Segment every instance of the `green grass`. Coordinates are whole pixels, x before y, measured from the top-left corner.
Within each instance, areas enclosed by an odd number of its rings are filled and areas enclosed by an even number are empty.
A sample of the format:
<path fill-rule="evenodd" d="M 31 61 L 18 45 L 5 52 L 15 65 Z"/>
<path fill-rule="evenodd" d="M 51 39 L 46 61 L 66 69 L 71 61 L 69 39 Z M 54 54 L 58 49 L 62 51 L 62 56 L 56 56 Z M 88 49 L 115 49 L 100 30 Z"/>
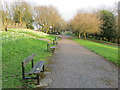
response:
<path fill-rule="evenodd" d="M 102 40 L 98 40 L 94 38 L 95 39 L 91 38 L 88 38 L 87 36 L 87 40 L 99 41 L 107 44 L 118 45 L 117 43 L 110 42 Z M 68 32 L 67 31 L 66 35 L 71 36 L 75 38 L 77 38 L 77 37 L 74 33 Z M 81 35 L 81 39 L 84 39 L 83 35 L 82 37 Z"/>
<path fill-rule="evenodd" d="M 116 63 L 114 64 L 120 65 L 120 62 L 118 60 L 118 47 L 108 45 L 94 42 L 86 40 L 80 39 L 74 39 L 74 40 L 85 47 L 98 54 L 102 56 L 106 59 L 110 61 Z"/>
<path fill-rule="evenodd" d="M 1 30 L 0 32 L 0 89 L 2 89 L 2 48 L 1 35 Z"/>
<path fill-rule="evenodd" d="M 46 38 L 50 40 L 54 40 L 55 36 L 46 34 L 42 32 L 38 31 L 36 31 L 28 29 L 9 29 L 9 31 L 15 32 L 22 33 L 32 36 L 36 38 Z"/>
<path fill-rule="evenodd" d="M 116 45 L 119 45 L 116 43 L 110 42 L 102 40 L 99 40 L 91 38 L 86 38 L 89 40 L 99 41 L 105 43 Z"/>
<path fill-rule="evenodd" d="M 26 83 L 22 80 L 21 63 L 22 61 L 33 53 L 36 53 L 37 55 L 34 60 L 36 63 L 36 61 L 45 60 L 46 62 L 47 58 L 47 57 L 51 56 L 51 53 L 49 52 L 47 52 L 47 50 L 46 46 L 48 42 L 46 41 L 37 39 L 30 36 L 30 35 L 34 35 L 35 36 L 39 35 L 39 34 L 35 32 L 31 33 L 30 32 L 28 36 L 29 29 L 27 33 L 20 33 L 20 32 L 16 30 L 16 31 L 9 30 L 8 32 L 2 32 L 2 86 L 3 88 L 7 88 L 24 87 L 22 86 L 30 87 L 34 87 L 35 84 L 34 83 L 32 84 L 24 84 Z M 40 34 L 43 38 L 54 39 L 54 36 L 45 35 L 44 33 L 42 34 Z M 30 64 L 28 64 L 27 68 L 30 68 Z M 41 31 L 40 33 L 42 33 Z"/>

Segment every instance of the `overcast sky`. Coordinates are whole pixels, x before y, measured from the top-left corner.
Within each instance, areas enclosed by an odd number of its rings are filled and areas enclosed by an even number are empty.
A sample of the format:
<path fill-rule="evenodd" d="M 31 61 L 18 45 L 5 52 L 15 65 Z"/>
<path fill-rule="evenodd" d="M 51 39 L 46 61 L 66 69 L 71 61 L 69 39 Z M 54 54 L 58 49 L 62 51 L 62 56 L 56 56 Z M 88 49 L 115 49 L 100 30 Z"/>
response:
<path fill-rule="evenodd" d="M 97 8 L 105 8 L 112 7 L 116 1 L 117 2 L 120 1 L 120 0 L 24 0 L 27 1 L 34 3 L 32 4 L 43 5 L 52 5 L 56 7 L 59 11 L 59 12 L 65 20 L 68 20 L 72 18 L 76 12 L 78 10 L 83 8 L 84 10 L 84 8 L 87 9 L 92 10 L 90 9 Z M 13 1 L 21 1 L 19 0 L 7 0 L 7 1 L 10 1 L 10 2 Z M 5 2 L 6 0 L 2 0 Z"/>

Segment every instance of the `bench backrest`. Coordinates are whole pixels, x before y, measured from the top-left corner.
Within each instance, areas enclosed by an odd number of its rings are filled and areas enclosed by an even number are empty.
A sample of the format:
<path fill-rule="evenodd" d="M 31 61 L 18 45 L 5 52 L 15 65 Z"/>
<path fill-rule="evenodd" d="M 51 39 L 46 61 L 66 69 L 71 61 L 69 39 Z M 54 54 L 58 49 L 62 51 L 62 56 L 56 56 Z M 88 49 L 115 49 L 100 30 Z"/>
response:
<path fill-rule="evenodd" d="M 50 45 L 50 43 L 48 43 L 47 46 L 48 48 Z"/>
<path fill-rule="evenodd" d="M 34 52 L 32 55 L 25 59 L 22 63 L 23 67 L 27 66 L 25 65 L 28 64 L 32 59 L 33 61 L 33 59 L 36 55 Z"/>
<path fill-rule="evenodd" d="M 58 40 L 56 36 L 55 38 L 55 41 Z"/>

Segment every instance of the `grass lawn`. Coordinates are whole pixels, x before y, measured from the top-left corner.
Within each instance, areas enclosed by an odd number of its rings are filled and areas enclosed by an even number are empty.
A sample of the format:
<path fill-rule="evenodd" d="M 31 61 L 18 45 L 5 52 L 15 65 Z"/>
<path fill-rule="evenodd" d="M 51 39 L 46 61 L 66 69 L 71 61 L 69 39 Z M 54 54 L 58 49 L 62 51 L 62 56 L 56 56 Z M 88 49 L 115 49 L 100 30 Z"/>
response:
<path fill-rule="evenodd" d="M 92 39 L 94 38 L 88 38 L 87 36 L 87 40 L 100 41 L 102 43 L 111 44 L 115 46 L 115 45 L 119 45 L 116 43 L 110 42 L 102 40 Z M 75 38 L 77 38 L 77 37 L 74 33 L 70 32 L 67 32 L 66 35 L 71 36 Z M 84 39 L 83 35 L 82 37 L 81 35 L 81 39 Z"/>
<path fill-rule="evenodd" d="M 118 47 L 108 45 L 95 42 L 81 39 L 74 39 L 74 40 L 85 47 L 98 54 L 102 56 L 106 59 L 110 61 L 116 63 L 114 64 L 120 65 L 120 62 L 118 60 Z"/>
<path fill-rule="evenodd" d="M 5 32 L 3 30 L 2 35 L 2 87 L 5 88 L 10 88 L 23 87 L 24 85 L 28 85 L 25 87 L 34 87 L 35 84 L 27 84 L 23 83 L 26 82 L 22 80 L 22 76 L 21 63 L 22 61 L 33 53 L 36 53 L 37 55 L 34 60 L 35 62 L 38 61 L 43 60 L 47 60 L 47 57 L 52 55 L 51 54 L 50 52 L 47 52 L 47 50 L 46 46 L 48 42 L 46 41 L 37 39 L 30 36 L 31 35 L 37 36 L 38 35 L 39 37 L 39 32 L 35 34 L 35 32 L 32 32 L 34 33 L 28 35 L 29 30 L 26 35 L 26 33 L 22 33 L 15 31 L 9 30 L 11 31 Z M 54 39 L 54 36 L 50 36 L 46 35 L 43 33 L 44 34 L 40 34 L 43 38 Z M 27 67 L 30 67 L 30 65 L 29 63 Z M 40 33 L 42 33 L 41 31 Z"/>
<path fill-rule="evenodd" d="M 105 43 L 115 45 L 119 45 L 116 43 L 110 42 L 102 40 L 99 40 L 91 38 L 87 38 L 88 40 L 99 41 Z"/>
<path fill-rule="evenodd" d="M 36 38 L 45 38 L 49 39 L 54 40 L 55 36 L 46 34 L 46 33 L 41 32 L 28 29 L 9 29 L 8 31 L 20 33 L 22 33 L 32 36 Z"/>

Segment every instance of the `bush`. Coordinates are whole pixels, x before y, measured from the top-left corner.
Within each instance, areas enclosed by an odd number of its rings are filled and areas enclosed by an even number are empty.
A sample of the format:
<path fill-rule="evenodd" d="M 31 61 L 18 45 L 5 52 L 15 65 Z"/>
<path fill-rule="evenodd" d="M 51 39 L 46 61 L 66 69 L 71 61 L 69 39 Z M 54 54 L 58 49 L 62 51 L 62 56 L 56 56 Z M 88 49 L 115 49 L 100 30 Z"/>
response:
<path fill-rule="evenodd" d="M 61 33 L 59 32 L 52 32 L 52 34 L 59 35 Z"/>
<path fill-rule="evenodd" d="M 30 24 L 26 24 L 27 29 L 34 29 L 34 25 L 33 27 L 32 23 L 28 23 Z"/>

